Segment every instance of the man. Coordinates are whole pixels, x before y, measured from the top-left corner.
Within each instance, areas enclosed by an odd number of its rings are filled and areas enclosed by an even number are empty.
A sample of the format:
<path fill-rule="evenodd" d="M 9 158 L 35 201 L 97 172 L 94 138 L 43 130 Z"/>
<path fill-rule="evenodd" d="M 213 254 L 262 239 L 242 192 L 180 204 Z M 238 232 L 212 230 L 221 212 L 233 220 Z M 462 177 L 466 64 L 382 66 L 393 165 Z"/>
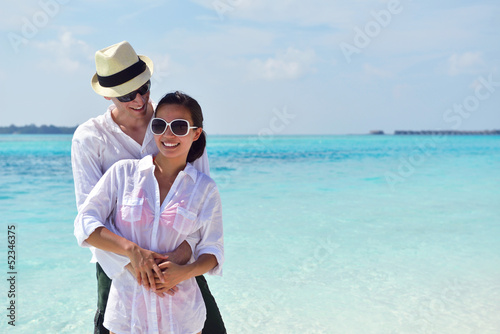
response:
<path fill-rule="evenodd" d="M 95 92 L 113 103 L 104 114 L 89 120 L 78 127 L 72 139 L 72 162 L 77 208 L 81 207 L 91 190 L 108 168 L 116 162 L 123 159 L 139 159 L 149 154 L 156 154 L 158 150 L 152 133 L 148 130 L 150 121 L 153 117 L 154 109 L 150 96 L 150 81 L 153 71 L 153 63 L 147 56 L 138 56 L 130 44 L 125 41 L 95 52 L 96 72 L 92 79 L 91 84 Z M 130 266 L 128 259 L 119 255 L 91 248 L 96 265 L 98 285 L 98 307 L 94 322 L 94 333 L 110 333 L 102 326 L 111 281 L 108 276 L 112 277 L 123 269 L 126 265 Z M 222 319 L 215 301 L 203 276 L 198 276 L 197 280 L 206 305 L 207 317 L 203 332 L 212 334 L 226 333 Z M 169 262 L 184 263 L 190 259 L 193 245 L 183 242 L 176 250 L 169 254 Z M 209 174 L 208 161 L 206 153 L 192 164 L 202 172 Z"/>

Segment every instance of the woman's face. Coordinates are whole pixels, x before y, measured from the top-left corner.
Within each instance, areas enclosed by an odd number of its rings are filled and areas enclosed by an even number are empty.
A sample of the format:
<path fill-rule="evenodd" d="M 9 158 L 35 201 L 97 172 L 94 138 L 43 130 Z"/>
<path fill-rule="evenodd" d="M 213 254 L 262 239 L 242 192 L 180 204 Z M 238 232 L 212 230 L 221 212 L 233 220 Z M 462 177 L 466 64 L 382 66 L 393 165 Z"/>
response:
<path fill-rule="evenodd" d="M 170 126 L 169 125 L 165 132 L 161 135 L 154 135 L 155 141 L 161 154 L 167 158 L 177 158 L 186 160 L 193 141 L 196 141 L 202 133 L 202 128 L 190 129 L 186 136 L 178 137 L 172 133 Z M 181 105 L 166 104 L 159 107 L 157 111 L 156 118 L 161 118 L 169 123 L 176 119 L 184 119 L 189 122 L 190 126 L 194 126 L 189 110 L 185 107 Z"/>

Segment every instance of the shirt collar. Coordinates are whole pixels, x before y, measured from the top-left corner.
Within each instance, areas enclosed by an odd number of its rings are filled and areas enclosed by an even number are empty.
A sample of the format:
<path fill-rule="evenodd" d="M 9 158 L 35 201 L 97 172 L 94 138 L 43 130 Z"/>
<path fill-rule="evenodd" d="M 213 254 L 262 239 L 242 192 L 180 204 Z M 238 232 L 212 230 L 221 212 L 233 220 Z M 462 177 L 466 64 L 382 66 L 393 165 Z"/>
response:
<path fill-rule="evenodd" d="M 139 171 L 143 172 L 144 171 L 148 170 L 154 167 L 153 159 L 153 155 L 147 155 L 139 161 Z M 184 174 L 188 175 L 193 181 L 194 182 L 196 182 L 198 174 L 197 170 L 191 163 L 187 163 L 186 166 L 183 171 L 180 172 L 181 175 Z"/>
<path fill-rule="evenodd" d="M 195 181 L 195 184 L 197 179 L 198 173 L 198 172 L 196 168 L 190 163 L 187 163 L 187 164 L 183 171 L 181 171 L 190 176 L 194 183 Z"/>
<path fill-rule="evenodd" d="M 113 104 L 111 104 L 108 108 L 106 113 L 105 114 L 106 123 L 107 123 L 111 131 L 116 132 L 122 132 L 122 131 L 118 125 L 114 121 L 111 114 L 112 110 L 116 108 L 117 107 Z"/>
<path fill-rule="evenodd" d="M 138 167 L 141 172 L 149 169 L 154 167 L 153 158 L 153 156 L 151 155 L 147 155 L 140 160 L 139 163 Z"/>

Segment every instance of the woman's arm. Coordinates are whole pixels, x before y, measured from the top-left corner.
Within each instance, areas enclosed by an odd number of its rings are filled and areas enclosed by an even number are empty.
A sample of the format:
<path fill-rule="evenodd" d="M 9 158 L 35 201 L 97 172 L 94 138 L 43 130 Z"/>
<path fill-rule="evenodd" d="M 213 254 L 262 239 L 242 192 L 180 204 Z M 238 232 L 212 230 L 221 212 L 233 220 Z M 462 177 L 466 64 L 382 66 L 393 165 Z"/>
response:
<path fill-rule="evenodd" d="M 79 213 L 75 221 L 75 232 L 78 242 L 81 246 L 92 246 L 99 249 L 128 257 L 136 273 L 135 276 L 140 284 L 142 284 L 147 288 L 155 288 L 154 272 L 161 272 L 156 263 L 168 257 L 142 248 L 136 244 L 120 236 L 109 229 L 106 224 L 109 216 L 116 209 L 117 198 L 121 183 L 120 170 L 122 164 L 118 163 L 110 168 L 97 183 L 79 209 Z"/>
<path fill-rule="evenodd" d="M 222 275 L 222 267 L 225 259 L 224 257 L 223 234 L 222 207 L 219 193 L 214 183 L 213 187 L 205 200 L 201 211 L 198 215 L 198 218 L 201 224 L 199 229 L 200 239 L 193 251 L 193 257 L 196 259 L 200 258 L 203 254 L 209 254 L 215 256 L 217 265 L 206 272 L 211 275 Z"/>
<path fill-rule="evenodd" d="M 165 282 L 157 286 L 160 288 L 159 292 L 167 290 L 183 281 L 193 277 L 208 273 L 217 275 L 221 275 L 222 271 L 222 265 L 224 261 L 223 240 L 222 213 L 220 197 L 215 184 L 204 201 L 202 208 L 198 216 L 200 223 L 199 228 L 196 232 L 199 236 L 199 240 L 193 252 L 196 261 L 183 267 L 169 261 L 160 264 Z M 160 283 L 159 277 L 156 277 L 156 284 Z"/>
<path fill-rule="evenodd" d="M 169 261 L 160 264 L 159 266 L 162 271 L 163 275 L 159 275 L 155 277 L 156 282 L 157 292 L 160 296 L 163 292 L 167 292 L 180 283 L 191 278 L 202 275 L 215 268 L 218 264 L 216 257 L 211 254 L 201 254 L 196 261 L 190 264 L 183 265 L 179 265 Z M 163 276 L 164 282 L 161 282 L 160 277 Z"/>
<path fill-rule="evenodd" d="M 126 256 L 130 259 L 130 262 L 135 272 L 135 276 L 139 284 L 143 284 L 148 289 L 151 287 L 155 292 L 156 286 L 154 276 L 155 272 L 160 278 L 160 282 L 164 278 L 161 274 L 161 270 L 157 264 L 159 261 L 168 259 L 168 257 L 152 251 L 141 248 L 136 244 L 112 232 L 105 227 L 98 227 L 86 240 L 87 243 L 97 248 L 107 251 Z"/>

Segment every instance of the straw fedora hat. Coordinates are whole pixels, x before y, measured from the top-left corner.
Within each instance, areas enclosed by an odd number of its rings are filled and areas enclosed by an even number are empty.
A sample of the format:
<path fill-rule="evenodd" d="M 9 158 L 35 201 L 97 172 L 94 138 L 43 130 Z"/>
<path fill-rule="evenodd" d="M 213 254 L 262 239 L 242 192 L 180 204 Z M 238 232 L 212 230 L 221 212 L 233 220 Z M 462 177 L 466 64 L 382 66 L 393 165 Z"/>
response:
<path fill-rule="evenodd" d="M 147 56 L 137 55 L 135 51 L 126 40 L 103 49 L 96 52 L 95 56 L 96 68 L 96 73 L 92 78 L 91 83 L 92 87 L 97 94 L 107 97 L 117 97 L 125 95 L 136 90 L 147 82 L 151 78 L 153 71 L 153 62 Z"/>

